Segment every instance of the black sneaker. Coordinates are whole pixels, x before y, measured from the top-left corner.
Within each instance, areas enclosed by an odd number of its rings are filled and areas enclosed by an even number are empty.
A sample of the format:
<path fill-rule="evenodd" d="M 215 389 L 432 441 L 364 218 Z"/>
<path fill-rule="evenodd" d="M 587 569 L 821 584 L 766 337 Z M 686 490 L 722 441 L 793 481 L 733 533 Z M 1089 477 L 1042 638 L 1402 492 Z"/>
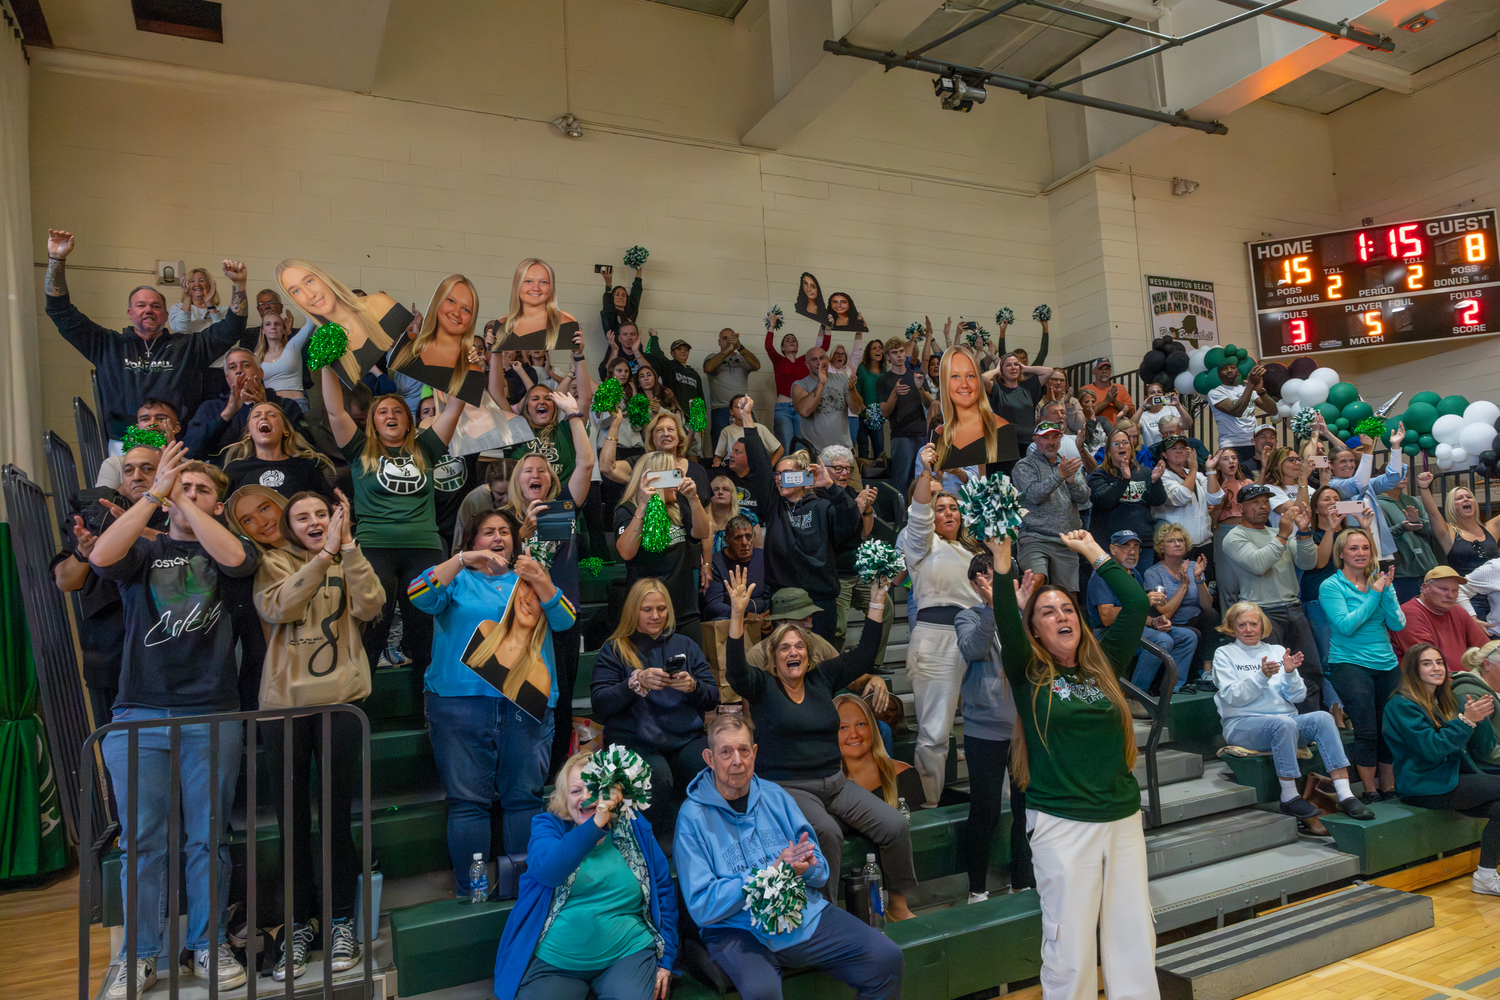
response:
<path fill-rule="evenodd" d="M 1374 811 L 1355 797 L 1351 796 L 1338 800 L 1338 806 L 1339 810 L 1352 818 L 1359 820 L 1372 820 L 1376 817 Z"/>
<path fill-rule="evenodd" d="M 236 902 L 229 906 L 226 912 L 226 938 L 235 949 L 241 950 L 245 948 L 248 938 L 247 911 L 244 903 Z"/>
<path fill-rule="evenodd" d="M 1305 799 L 1298 797 L 1288 800 L 1281 801 L 1279 807 L 1281 812 L 1299 819 L 1311 819 L 1320 814 L 1317 807 Z"/>

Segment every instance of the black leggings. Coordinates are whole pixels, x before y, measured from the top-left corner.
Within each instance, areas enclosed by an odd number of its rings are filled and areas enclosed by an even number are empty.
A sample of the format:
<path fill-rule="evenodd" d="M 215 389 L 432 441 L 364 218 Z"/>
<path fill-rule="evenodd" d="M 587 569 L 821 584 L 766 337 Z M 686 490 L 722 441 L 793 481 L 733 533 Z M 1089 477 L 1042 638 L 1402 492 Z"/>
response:
<path fill-rule="evenodd" d="M 678 811 L 686 796 L 688 783 L 707 767 L 702 756 L 708 745 L 704 736 L 698 735 L 681 747 L 669 750 L 629 737 L 619 737 L 608 742 L 617 742 L 640 755 L 651 768 L 652 796 L 648 815 L 655 836 L 664 853 L 670 856 Z"/>
<path fill-rule="evenodd" d="M 1383 709 L 1400 681 L 1400 669 L 1375 670 L 1356 664 L 1341 662 L 1332 665 L 1330 678 L 1336 685 L 1346 713 L 1353 727 L 1354 739 L 1349 755 L 1351 763 L 1358 767 L 1373 768 L 1380 764 L 1393 764 L 1393 756 L 1383 736 Z"/>
<path fill-rule="evenodd" d="M 411 688 L 420 706 L 426 669 L 430 663 L 433 637 L 433 621 L 431 616 L 414 608 L 408 597 L 408 584 L 422 572 L 444 561 L 446 555 L 439 549 L 368 548 L 363 550 L 381 583 L 387 598 L 380 616 L 367 627 L 361 638 L 372 672 L 386 648 L 396 604 L 400 604 L 403 627 L 402 649 L 411 660 Z"/>
<path fill-rule="evenodd" d="M 572 737 L 573 693 L 579 665 L 581 628 L 576 624 L 563 632 L 553 632 L 552 639 L 557 689 L 557 700 L 554 709 L 554 728 L 550 762 L 548 770 L 548 781 L 552 781 L 568 758 Z"/>
<path fill-rule="evenodd" d="M 1500 860 L 1500 798 L 1500 775 L 1482 774 L 1460 774 L 1455 788 L 1445 795 L 1423 796 L 1402 795 L 1403 803 L 1424 808 L 1457 812 L 1468 817 L 1488 819 L 1480 840 L 1479 867 L 1494 869 Z"/>
<path fill-rule="evenodd" d="M 997 741 L 966 734 L 964 744 L 971 791 L 969 814 L 963 833 L 962 851 L 972 894 L 986 891 L 992 835 L 1001 817 L 1004 782 L 1008 769 L 1011 741 Z M 1010 878 L 1012 889 L 1035 887 L 1030 848 L 1026 835 L 1025 792 L 1012 783 L 1010 798 L 1012 821 L 1010 832 Z"/>

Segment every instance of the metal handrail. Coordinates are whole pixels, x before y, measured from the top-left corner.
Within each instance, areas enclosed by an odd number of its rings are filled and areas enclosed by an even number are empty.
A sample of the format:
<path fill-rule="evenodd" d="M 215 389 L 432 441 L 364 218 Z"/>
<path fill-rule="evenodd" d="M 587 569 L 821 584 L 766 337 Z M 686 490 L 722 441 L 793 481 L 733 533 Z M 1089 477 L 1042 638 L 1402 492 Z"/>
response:
<path fill-rule="evenodd" d="M 1146 829 L 1153 829 L 1162 825 L 1161 812 L 1160 783 L 1156 753 L 1167 718 L 1178 674 L 1177 666 L 1170 653 L 1154 642 L 1143 637 L 1140 641 L 1142 649 L 1160 658 L 1163 665 L 1160 681 L 1161 695 L 1153 696 L 1137 687 L 1129 679 L 1121 678 L 1121 684 L 1128 696 L 1142 703 L 1152 719 L 1145 747 L 1148 803 L 1144 811 Z"/>

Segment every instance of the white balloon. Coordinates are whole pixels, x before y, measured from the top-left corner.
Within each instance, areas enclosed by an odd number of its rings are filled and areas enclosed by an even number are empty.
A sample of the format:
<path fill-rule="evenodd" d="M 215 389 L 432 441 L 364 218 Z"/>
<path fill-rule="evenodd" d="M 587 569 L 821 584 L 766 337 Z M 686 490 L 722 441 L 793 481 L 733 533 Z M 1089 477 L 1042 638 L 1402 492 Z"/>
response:
<path fill-rule="evenodd" d="M 1283 401 L 1277 403 L 1277 414 L 1278 418 L 1284 419 L 1291 416 L 1294 412 L 1292 406 Z"/>
<path fill-rule="evenodd" d="M 1448 471 L 1452 469 L 1455 463 L 1451 460 L 1440 460 L 1437 462 L 1438 466 L 1441 471 Z"/>
<path fill-rule="evenodd" d="M 1339 382 L 1340 378 L 1335 370 L 1327 367 L 1320 367 L 1309 376 L 1310 380 L 1320 381 L 1331 387 Z"/>
<path fill-rule="evenodd" d="M 1287 402 L 1293 404 L 1301 401 L 1300 394 L 1306 383 L 1303 379 L 1297 378 L 1289 378 L 1283 384 L 1281 392 L 1282 399 Z"/>
<path fill-rule="evenodd" d="M 1457 444 L 1467 453 L 1477 455 L 1489 449 L 1494 441 L 1497 432 L 1492 423 L 1476 423 L 1468 424 L 1460 430 Z"/>
<path fill-rule="evenodd" d="M 1470 458 L 1469 454 L 1464 448 L 1454 446 L 1452 449 L 1450 456 L 1455 465 L 1463 466 L 1467 464 Z"/>
<path fill-rule="evenodd" d="M 1470 403 L 1464 412 L 1463 416 L 1466 424 L 1480 423 L 1488 425 L 1493 425 L 1496 419 L 1500 419 L 1500 406 L 1488 401 L 1481 400 Z"/>
<path fill-rule="evenodd" d="M 1188 373 L 1195 375 L 1206 370 L 1206 365 L 1203 360 L 1207 352 L 1208 348 L 1199 348 L 1189 352 L 1189 364 Z"/>
<path fill-rule="evenodd" d="M 1185 396 L 1194 394 L 1196 392 L 1194 384 L 1195 373 L 1189 371 L 1185 371 L 1177 376 L 1174 383 L 1174 387 L 1178 393 Z"/>
<path fill-rule="evenodd" d="M 1300 392 L 1300 401 L 1308 406 L 1316 406 L 1327 401 L 1330 388 L 1330 384 L 1311 377 L 1303 385 Z"/>
<path fill-rule="evenodd" d="M 1451 444 L 1445 442 L 1441 442 L 1436 445 L 1433 454 L 1440 461 L 1451 461 L 1453 448 Z"/>
<path fill-rule="evenodd" d="M 1460 434 L 1465 424 L 1464 417 L 1454 414 L 1445 414 L 1438 417 L 1432 426 L 1431 433 L 1436 440 L 1450 445 L 1459 443 Z"/>

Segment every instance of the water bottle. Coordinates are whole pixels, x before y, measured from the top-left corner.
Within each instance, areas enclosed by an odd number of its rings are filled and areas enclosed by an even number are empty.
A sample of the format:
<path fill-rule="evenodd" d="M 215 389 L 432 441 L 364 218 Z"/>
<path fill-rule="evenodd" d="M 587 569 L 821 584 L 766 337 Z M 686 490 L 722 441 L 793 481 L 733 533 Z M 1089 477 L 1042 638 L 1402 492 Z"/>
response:
<path fill-rule="evenodd" d="M 469 901 L 474 904 L 485 902 L 488 894 L 488 881 L 486 864 L 482 853 L 475 853 L 469 871 Z"/>
<path fill-rule="evenodd" d="M 909 825 L 911 820 L 911 812 L 904 797 L 898 798 L 898 810 Z"/>
<path fill-rule="evenodd" d="M 869 894 L 870 902 L 870 925 L 878 929 L 883 928 L 885 917 L 885 895 L 883 887 L 883 878 L 874 853 L 869 853 L 866 858 L 866 863 L 862 871 Z"/>

